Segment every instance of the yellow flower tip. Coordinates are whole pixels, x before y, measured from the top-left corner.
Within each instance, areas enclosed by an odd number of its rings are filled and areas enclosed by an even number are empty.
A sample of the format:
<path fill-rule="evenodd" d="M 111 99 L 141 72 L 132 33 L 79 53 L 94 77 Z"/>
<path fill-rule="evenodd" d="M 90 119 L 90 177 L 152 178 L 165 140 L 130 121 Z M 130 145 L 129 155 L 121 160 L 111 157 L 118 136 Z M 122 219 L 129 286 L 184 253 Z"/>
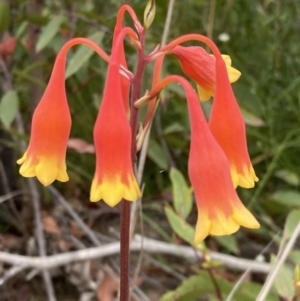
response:
<path fill-rule="evenodd" d="M 213 218 L 209 217 L 208 214 L 198 214 L 198 219 L 196 227 L 195 237 L 194 242 L 197 244 L 204 240 L 208 235 L 213 235 L 218 236 L 229 235 L 234 233 L 238 231 L 240 227 L 240 224 L 236 222 L 233 216 L 226 216 L 220 211 L 215 213 Z"/>
<path fill-rule="evenodd" d="M 248 210 L 242 203 L 238 204 L 235 204 L 233 208 L 232 214 L 226 216 L 221 210 L 217 211 L 214 211 L 213 217 L 210 217 L 208 213 L 203 210 L 198 213 L 198 217 L 195 234 L 194 242 L 197 244 L 201 242 L 209 235 L 221 236 L 225 235 L 229 235 L 234 233 L 238 231 L 241 226 L 252 229 L 259 229 L 260 225 L 253 215 Z"/>
<path fill-rule="evenodd" d="M 20 165 L 24 163 L 27 157 L 27 152 L 25 152 L 23 156 L 19 159 L 15 162 Z"/>
<path fill-rule="evenodd" d="M 255 186 L 255 182 L 258 182 L 259 180 L 255 173 L 255 172 L 252 166 L 250 168 L 246 167 L 243 168 L 243 173 L 238 172 L 235 166 L 231 166 L 231 174 L 233 183 L 235 188 L 238 186 L 245 188 L 252 188 Z"/>
<path fill-rule="evenodd" d="M 235 222 L 244 227 L 252 229 L 256 229 L 260 228 L 260 224 L 259 223 L 249 210 L 242 204 L 239 205 L 234 208 L 232 217 L 235 221 Z"/>
<path fill-rule="evenodd" d="M 119 176 L 112 179 L 104 179 L 100 184 L 96 176 L 92 183 L 90 197 L 90 202 L 96 202 L 102 200 L 111 207 L 116 206 L 123 198 L 129 201 L 135 201 L 141 196 L 140 191 L 137 182 L 133 177 L 129 179 L 127 184 L 122 183 Z"/>
<path fill-rule="evenodd" d="M 231 66 L 231 59 L 229 55 L 222 55 L 222 57 L 225 62 L 229 78 L 231 84 L 237 81 L 240 77 L 241 76 L 241 72 L 238 70 L 232 67 Z"/>
<path fill-rule="evenodd" d="M 36 176 L 39 181 L 45 186 L 52 184 L 56 179 L 62 182 L 65 182 L 69 180 L 69 178 L 66 171 L 66 167 L 65 163 L 61 164 L 58 164 L 56 159 L 52 159 L 47 157 L 41 157 L 37 162 L 33 162 L 32 158 L 28 158 L 26 152 L 23 157 L 17 161 L 18 164 L 22 164 L 20 168 L 20 174 L 24 177 L 32 177 Z"/>
<path fill-rule="evenodd" d="M 242 73 L 238 70 L 230 66 L 226 65 L 229 78 L 230 83 L 234 83 L 235 82 L 240 78 L 241 74 Z"/>
<path fill-rule="evenodd" d="M 208 101 L 213 95 L 214 97 L 214 91 L 209 89 L 206 89 L 199 85 L 197 85 L 197 88 L 200 101 L 203 102 Z"/>

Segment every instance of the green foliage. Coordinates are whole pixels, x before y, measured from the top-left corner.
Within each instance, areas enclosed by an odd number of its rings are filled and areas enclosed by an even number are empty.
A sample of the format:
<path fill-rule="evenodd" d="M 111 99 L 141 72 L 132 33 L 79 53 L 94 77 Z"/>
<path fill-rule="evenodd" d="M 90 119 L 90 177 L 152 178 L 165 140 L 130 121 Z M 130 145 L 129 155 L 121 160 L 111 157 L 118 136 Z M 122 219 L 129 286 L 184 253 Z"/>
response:
<path fill-rule="evenodd" d="M 15 117 L 18 111 L 19 107 L 19 101 L 17 92 L 13 90 L 11 90 L 5 93 L 0 101 L 0 119 L 3 124 L 6 128 L 9 128 Z"/>
<path fill-rule="evenodd" d="M 209 299 L 206 300 L 218 300 L 215 295 L 216 288 L 212 282 L 208 272 L 202 271 L 198 271 L 197 274 L 188 278 L 174 291 L 165 294 L 159 301 L 194 301 L 201 297 L 207 296 Z M 233 297 L 232 301 L 253 301 L 257 296 L 262 286 L 252 283 L 243 283 Z M 229 282 L 218 276 L 214 276 L 217 284 L 221 291 L 224 298 L 228 295 L 233 288 L 234 284 Z M 274 293 L 270 293 L 264 301 L 279 301 L 279 299 Z"/>
<path fill-rule="evenodd" d="M 185 222 L 182 218 L 175 213 L 171 207 L 167 206 L 165 208 L 165 212 L 169 222 L 174 232 L 182 239 L 192 245 L 194 245 L 194 240 L 195 232 L 194 227 L 193 227 Z"/>
<path fill-rule="evenodd" d="M 10 16 L 9 7 L 8 3 L 4 0 L 0 0 L 0 34 L 4 32 L 8 29 L 10 21 Z"/>
<path fill-rule="evenodd" d="M 38 52 L 45 48 L 51 41 L 58 32 L 62 23 L 63 23 L 64 19 L 64 17 L 60 16 L 54 16 L 49 22 L 43 29 L 41 34 L 39 37 L 36 47 L 36 51 Z"/>
<path fill-rule="evenodd" d="M 171 168 L 170 173 L 170 178 L 172 183 L 174 208 L 178 215 L 184 219 L 190 214 L 192 207 L 193 204 L 192 199 L 192 188 L 187 186 L 185 179 L 181 173 L 176 169 L 175 168 Z"/>
<path fill-rule="evenodd" d="M 70 57 L 66 71 L 66 76 L 65 74 L 66 79 L 77 72 L 90 58 L 90 57 L 95 53 L 94 50 L 89 47 L 85 45 L 80 45 L 72 57 Z M 93 41 L 99 45 L 101 45 L 102 40 L 104 35 L 102 31 L 98 31 L 87 37 L 89 39 Z"/>

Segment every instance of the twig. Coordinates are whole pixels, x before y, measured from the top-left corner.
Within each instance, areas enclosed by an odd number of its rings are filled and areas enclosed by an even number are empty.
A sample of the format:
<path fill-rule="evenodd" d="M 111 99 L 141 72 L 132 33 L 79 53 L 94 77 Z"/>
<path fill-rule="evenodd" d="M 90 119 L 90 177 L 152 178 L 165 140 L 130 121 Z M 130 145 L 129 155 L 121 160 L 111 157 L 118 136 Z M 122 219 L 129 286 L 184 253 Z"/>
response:
<path fill-rule="evenodd" d="M 45 259 L 46 253 L 45 241 L 42 222 L 41 223 L 40 204 L 40 198 L 37 187 L 36 180 L 32 178 L 29 178 L 28 181 L 32 197 L 33 204 L 35 216 L 35 221 L 36 233 L 39 251 L 41 258 L 41 259 Z M 43 276 L 49 301 L 56 301 L 56 298 L 53 285 L 52 280 L 48 271 L 44 270 L 43 272 Z"/>
<path fill-rule="evenodd" d="M 281 267 L 287 258 L 295 243 L 297 239 L 300 234 L 300 222 L 299 222 L 285 248 L 281 256 L 272 268 L 257 298 L 256 297 L 256 301 L 264 301 L 271 288 L 274 281 Z"/>
<path fill-rule="evenodd" d="M 0 261 L 8 264 L 17 265 L 44 270 L 54 268 L 74 262 L 79 261 L 90 260 L 109 256 L 120 253 L 120 242 L 115 242 L 98 247 L 91 248 L 43 257 L 35 257 L 12 254 L 4 252 L 0 252 Z M 136 235 L 131 244 L 131 251 L 140 251 L 143 245 L 144 252 L 166 254 L 179 257 L 183 257 L 193 261 L 197 261 L 201 258 L 203 258 L 203 253 L 187 246 L 181 246 L 152 239 Z M 270 264 L 252 260 L 244 259 L 233 256 L 211 251 L 208 254 L 212 260 L 217 260 L 222 262 L 227 267 L 233 270 L 240 271 L 244 271 L 248 269 L 252 272 L 265 274 L 269 273 L 271 269 Z M 142 245 L 142 239 L 144 240 Z"/>
<path fill-rule="evenodd" d="M 235 284 L 231 291 L 230 292 L 226 299 L 226 301 L 231 301 L 234 295 L 246 278 L 251 272 L 250 268 L 244 272 Z M 267 245 L 268 246 L 265 246 L 261 252 L 256 256 L 256 260 L 270 248 L 273 243 L 275 239 L 279 234 L 281 232 L 278 232 Z"/>
<path fill-rule="evenodd" d="M 215 289 L 215 293 L 218 300 L 220 301 L 224 301 L 220 287 L 217 281 L 216 282 L 216 278 L 213 273 L 211 269 L 209 269 L 211 268 L 207 269 L 207 271 L 211 280 L 212 283 Z"/>
<path fill-rule="evenodd" d="M 2 203 L 16 196 L 22 195 L 24 192 L 21 190 L 15 190 L 17 191 L 13 191 L 1 196 L 0 197 L 0 203 Z"/>
<path fill-rule="evenodd" d="M 9 269 L 9 270 L 5 272 L 4 276 L 1 278 L 0 279 L 0 286 L 2 286 L 5 282 L 19 273 L 25 269 L 26 269 L 26 266 L 13 266 L 13 267 Z"/>
<path fill-rule="evenodd" d="M 162 36 L 161 45 L 164 46 L 166 44 L 169 33 L 172 17 L 172 16 L 174 9 L 175 0 L 169 0 L 167 15 L 164 27 L 163 35 Z"/>
<path fill-rule="evenodd" d="M 99 246 L 101 245 L 101 242 L 96 235 L 85 223 L 80 217 L 74 210 L 70 204 L 67 201 L 54 186 L 51 185 L 47 187 L 51 193 L 64 208 L 68 213 L 76 222 L 78 225 L 84 232 L 89 238 L 94 245 Z"/>

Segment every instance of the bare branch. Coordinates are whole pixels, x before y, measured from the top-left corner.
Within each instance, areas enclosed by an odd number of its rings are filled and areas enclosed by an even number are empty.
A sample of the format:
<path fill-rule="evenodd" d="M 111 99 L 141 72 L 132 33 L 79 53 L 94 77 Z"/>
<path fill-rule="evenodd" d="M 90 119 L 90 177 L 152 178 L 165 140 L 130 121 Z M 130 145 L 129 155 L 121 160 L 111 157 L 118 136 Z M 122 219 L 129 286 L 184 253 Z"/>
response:
<path fill-rule="evenodd" d="M 82 261 L 95 259 L 118 254 L 120 250 L 120 246 L 119 241 L 101 246 L 49 256 L 41 257 L 32 257 L 6 253 L 7 252 L 0 252 L 0 262 L 4 262 L 9 264 L 22 266 L 44 270 L 54 268 L 74 262 L 78 261 Z M 185 258 L 192 261 L 197 261 L 203 257 L 203 253 L 187 246 L 181 246 L 144 237 L 142 242 L 142 236 L 136 235 L 131 244 L 131 251 L 140 251 L 143 246 L 144 252 L 166 254 Z M 248 269 L 253 272 L 266 274 L 270 272 L 270 264 L 236 257 L 216 252 L 209 252 L 209 255 L 212 260 L 217 260 L 223 262 L 224 266 L 237 271 L 244 271 Z"/>

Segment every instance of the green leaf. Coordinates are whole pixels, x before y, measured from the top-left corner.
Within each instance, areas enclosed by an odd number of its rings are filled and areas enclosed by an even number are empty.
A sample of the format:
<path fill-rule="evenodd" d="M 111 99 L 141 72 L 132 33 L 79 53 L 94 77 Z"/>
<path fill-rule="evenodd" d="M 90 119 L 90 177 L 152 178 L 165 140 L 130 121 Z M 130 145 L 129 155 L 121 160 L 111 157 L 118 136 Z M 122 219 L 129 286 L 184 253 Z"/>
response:
<path fill-rule="evenodd" d="M 187 223 L 181 217 L 176 214 L 170 206 L 166 206 L 165 208 L 165 212 L 168 220 L 174 232 L 181 238 L 185 241 L 194 246 L 195 246 L 194 241 L 195 232 L 194 228 Z"/>
<path fill-rule="evenodd" d="M 208 273 L 204 271 L 199 271 L 197 275 L 194 275 L 188 278 L 184 281 L 181 284 L 176 290 L 169 292 L 162 296 L 161 301 L 193 301 L 197 300 L 201 297 L 211 295 L 215 295 L 216 290 L 214 286 Z M 231 300 L 234 301 L 251 301 L 255 300 L 258 294 L 261 289 L 261 285 L 254 283 L 242 283 L 241 285 Z M 229 294 L 235 284 L 227 281 L 216 275 L 215 274 L 215 279 L 223 297 L 225 301 L 225 299 Z M 264 301 L 280 301 L 275 294 L 270 292 Z M 205 300 L 216 300 L 209 298 L 209 299 L 205 298 Z"/>
<path fill-rule="evenodd" d="M 279 296 L 284 298 L 284 300 L 288 301 L 292 301 L 295 293 L 295 289 L 293 283 L 293 274 L 292 272 L 286 264 L 285 264 L 283 265 L 282 265 L 278 274 L 274 281 L 274 285 L 275 289 Z M 271 263 L 274 264 L 276 258 L 273 254 L 273 256 L 271 256 Z"/>
<path fill-rule="evenodd" d="M 214 291 L 214 287 L 207 273 L 200 272 L 200 274 L 189 277 L 189 278 L 182 282 L 182 284 L 174 291 L 169 292 L 162 296 L 163 297 L 159 300 L 162 301 L 194 301 L 201 296 L 202 296 L 208 293 L 213 293 Z"/>
<path fill-rule="evenodd" d="M 15 117 L 18 111 L 19 107 L 19 101 L 17 92 L 13 90 L 9 90 L 2 98 L 0 104 L 0 119 L 6 128 L 9 128 Z"/>
<path fill-rule="evenodd" d="M 9 27 L 10 23 L 10 14 L 8 2 L 4 0 L 0 0 L 0 32 L 1 34 L 6 31 Z"/>
<path fill-rule="evenodd" d="M 295 264 L 300 265 L 300 251 L 296 250 L 292 250 L 289 255 L 289 259 Z"/>
<path fill-rule="evenodd" d="M 235 254 L 239 254 L 239 250 L 236 238 L 234 235 L 227 235 L 225 236 L 214 236 L 213 238 L 217 240 L 220 245 L 229 251 Z"/>
<path fill-rule="evenodd" d="M 173 199 L 174 205 L 175 210 L 181 218 L 185 219 L 190 213 L 192 208 L 193 203 L 192 198 L 192 188 L 188 186 L 182 174 L 177 169 L 172 167 L 170 171 L 170 177 L 172 184 Z"/>
<path fill-rule="evenodd" d="M 300 209 L 293 209 L 288 215 L 286 219 L 284 230 L 284 235 L 285 239 L 289 239 L 293 234 L 295 230 L 295 229 L 300 221 Z"/>
<path fill-rule="evenodd" d="M 166 156 L 161 147 L 155 140 L 151 139 L 150 140 L 149 145 L 147 153 L 151 160 L 159 167 L 164 170 L 167 170 L 168 168 L 168 164 Z"/>
<path fill-rule="evenodd" d="M 300 193 L 294 190 L 282 190 L 275 192 L 271 197 L 273 200 L 280 204 L 284 205 L 288 207 L 300 207 Z"/>
<path fill-rule="evenodd" d="M 246 124 L 255 127 L 259 127 L 265 125 L 265 123 L 262 119 L 245 108 L 241 108 L 241 111 L 244 118 Z"/>
<path fill-rule="evenodd" d="M 300 180 L 297 174 L 294 172 L 290 170 L 284 169 L 282 169 L 275 172 L 275 176 L 279 178 L 289 184 L 295 186 L 299 186 L 300 182 Z"/>
<path fill-rule="evenodd" d="M 66 76 L 65 74 L 66 79 L 77 72 L 83 65 L 85 63 L 86 63 L 95 52 L 93 49 L 88 46 L 84 45 L 80 45 L 74 54 L 70 59 L 68 63 L 66 71 Z M 100 44 L 103 38 L 104 34 L 102 31 L 96 31 L 96 32 L 89 36 L 87 38 L 91 40 L 98 44 Z"/>
<path fill-rule="evenodd" d="M 55 17 L 51 17 L 51 21 L 44 27 L 40 36 L 39 37 L 36 47 L 36 51 L 38 52 L 45 48 L 51 41 L 55 35 L 56 35 L 60 28 L 62 23 L 65 19 L 63 16 L 53 16 Z"/>

